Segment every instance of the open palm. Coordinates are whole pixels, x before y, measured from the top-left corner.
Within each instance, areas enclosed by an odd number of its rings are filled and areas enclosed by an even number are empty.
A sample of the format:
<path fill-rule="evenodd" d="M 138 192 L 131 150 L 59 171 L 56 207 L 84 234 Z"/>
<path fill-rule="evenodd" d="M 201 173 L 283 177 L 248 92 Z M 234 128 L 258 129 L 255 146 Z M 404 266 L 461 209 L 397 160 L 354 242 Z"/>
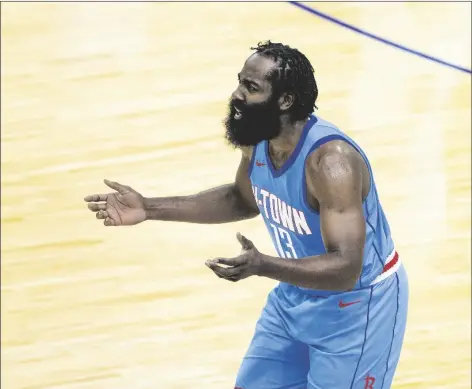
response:
<path fill-rule="evenodd" d="M 130 187 L 114 182 L 105 179 L 104 182 L 107 186 L 117 191 L 113 193 L 88 195 L 83 199 L 88 203 L 88 207 L 91 211 L 96 212 L 96 218 L 104 220 L 104 226 L 128 226 L 137 224 L 146 220 L 146 214 L 144 204 L 144 199 L 142 195 Z"/>

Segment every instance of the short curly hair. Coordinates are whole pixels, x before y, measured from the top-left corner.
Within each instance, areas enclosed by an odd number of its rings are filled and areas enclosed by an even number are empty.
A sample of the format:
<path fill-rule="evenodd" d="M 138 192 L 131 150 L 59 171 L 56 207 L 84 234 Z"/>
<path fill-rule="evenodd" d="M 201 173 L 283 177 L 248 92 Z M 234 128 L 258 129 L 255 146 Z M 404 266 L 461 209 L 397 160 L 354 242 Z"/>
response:
<path fill-rule="evenodd" d="M 305 55 L 296 49 L 280 43 L 276 43 L 269 41 L 258 43 L 257 47 L 251 47 L 251 50 L 255 50 L 257 54 L 271 58 L 277 63 L 278 67 L 270 76 L 274 89 L 278 93 L 288 92 L 294 94 L 295 100 L 293 105 L 290 110 L 291 117 L 295 120 L 301 120 L 305 118 L 317 108 L 315 104 L 318 96 L 318 90 L 314 74 L 314 70 L 310 62 Z"/>

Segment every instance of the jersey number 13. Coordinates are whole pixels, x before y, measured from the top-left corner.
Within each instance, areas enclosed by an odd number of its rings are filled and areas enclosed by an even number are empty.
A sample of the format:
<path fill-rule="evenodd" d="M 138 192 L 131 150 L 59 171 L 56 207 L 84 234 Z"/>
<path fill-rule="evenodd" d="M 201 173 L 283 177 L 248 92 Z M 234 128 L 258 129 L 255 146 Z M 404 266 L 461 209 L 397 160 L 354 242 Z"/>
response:
<path fill-rule="evenodd" d="M 273 231 L 273 237 L 274 237 L 278 253 L 279 253 L 280 257 L 291 259 L 289 258 L 297 259 L 298 257 L 295 251 L 289 232 L 282 228 L 275 225 L 271 223 L 270 225 Z"/>

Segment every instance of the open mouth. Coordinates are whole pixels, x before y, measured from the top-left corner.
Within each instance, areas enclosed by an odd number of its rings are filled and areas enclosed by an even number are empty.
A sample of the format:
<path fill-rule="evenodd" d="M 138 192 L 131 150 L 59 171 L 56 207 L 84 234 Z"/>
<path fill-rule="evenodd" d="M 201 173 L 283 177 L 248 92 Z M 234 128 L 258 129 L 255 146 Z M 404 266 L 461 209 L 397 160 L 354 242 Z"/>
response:
<path fill-rule="evenodd" d="M 242 112 L 236 107 L 234 107 L 235 112 L 234 117 L 236 119 L 240 119 L 242 116 Z"/>

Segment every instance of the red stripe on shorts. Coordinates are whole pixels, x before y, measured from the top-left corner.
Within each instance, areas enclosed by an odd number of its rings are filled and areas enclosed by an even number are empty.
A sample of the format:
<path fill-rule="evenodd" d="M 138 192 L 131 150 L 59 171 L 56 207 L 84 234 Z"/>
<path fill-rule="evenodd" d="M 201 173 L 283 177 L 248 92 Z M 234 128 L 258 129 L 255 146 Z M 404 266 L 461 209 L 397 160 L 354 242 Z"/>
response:
<path fill-rule="evenodd" d="M 394 256 L 391 261 L 390 261 L 384 266 L 382 274 L 383 273 L 384 273 L 391 269 L 398 261 L 399 257 L 397 252 L 395 252 Z"/>

